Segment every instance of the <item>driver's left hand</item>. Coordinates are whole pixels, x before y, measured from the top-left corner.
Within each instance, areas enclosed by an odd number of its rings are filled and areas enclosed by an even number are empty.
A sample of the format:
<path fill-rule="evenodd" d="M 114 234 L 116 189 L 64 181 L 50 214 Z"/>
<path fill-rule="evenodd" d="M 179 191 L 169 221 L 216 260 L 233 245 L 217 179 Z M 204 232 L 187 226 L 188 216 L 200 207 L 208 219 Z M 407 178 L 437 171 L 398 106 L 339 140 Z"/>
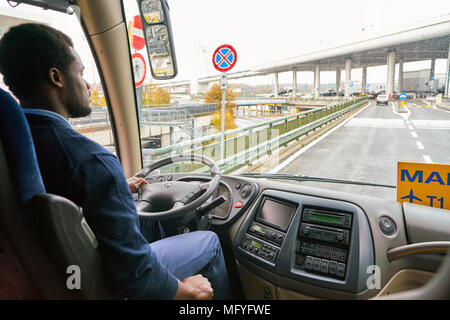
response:
<path fill-rule="evenodd" d="M 131 193 L 135 193 L 140 188 L 144 185 L 149 183 L 145 180 L 146 179 L 140 178 L 132 177 L 128 179 L 127 180 Z"/>

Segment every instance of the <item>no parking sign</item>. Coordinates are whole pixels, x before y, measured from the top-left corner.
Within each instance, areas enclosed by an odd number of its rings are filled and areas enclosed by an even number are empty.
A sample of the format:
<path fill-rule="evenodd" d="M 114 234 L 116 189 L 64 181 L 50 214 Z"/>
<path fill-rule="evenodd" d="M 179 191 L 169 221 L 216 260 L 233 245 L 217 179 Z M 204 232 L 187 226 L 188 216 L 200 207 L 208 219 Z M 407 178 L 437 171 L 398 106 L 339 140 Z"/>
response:
<path fill-rule="evenodd" d="M 221 72 L 225 72 L 233 68 L 236 63 L 237 59 L 237 53 L 235 49 L 231 45 L 225 44 L 220 46 L 214 51 L 214 53 L 212 59 L 213 64 L 216 70 L 220 71 Z"/>
<path fill-rule="evenodd" d="M 139 53 L 134 53 L 132 56 L 132 61 L 135 80 L 135 87 L 139 87 L 143 84 L 146 74 L 146 63 L 144 57 Z"/>

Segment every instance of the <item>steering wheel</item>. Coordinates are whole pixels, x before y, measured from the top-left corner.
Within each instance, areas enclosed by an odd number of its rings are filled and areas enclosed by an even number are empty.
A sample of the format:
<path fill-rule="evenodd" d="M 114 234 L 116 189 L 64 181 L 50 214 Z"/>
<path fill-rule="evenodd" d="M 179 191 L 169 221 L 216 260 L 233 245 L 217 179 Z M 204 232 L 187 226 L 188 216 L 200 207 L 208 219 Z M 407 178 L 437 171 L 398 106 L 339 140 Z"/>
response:
<path fill-rule="evenodd" d="M 136 201 L 136 208 L 139 216 L 148 220 L 159 221 L 182 218 L 187 214 L 193 212 L 210 198 L 218 188 L 221 179 L 219 166 L 211 159 L 201 155 L 176 155 L 161 160 L 154 163 L 138 172 L 134 177 L 145 178 L 153 171 L 168 164 L 187 161 L 196 162 L 200 162 L 210 167 L 212 179 L 208 182 L 197 184 L 181 181 L 166 181 L 143 185 L 138 191 L 138 198 Z"/>

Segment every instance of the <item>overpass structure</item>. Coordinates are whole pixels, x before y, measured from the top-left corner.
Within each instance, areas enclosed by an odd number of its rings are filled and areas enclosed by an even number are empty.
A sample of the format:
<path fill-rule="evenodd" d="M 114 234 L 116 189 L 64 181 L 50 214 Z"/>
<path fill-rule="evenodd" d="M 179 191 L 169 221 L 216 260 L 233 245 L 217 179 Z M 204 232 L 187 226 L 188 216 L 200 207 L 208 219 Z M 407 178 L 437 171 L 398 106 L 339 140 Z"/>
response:
<path fill-rule="evenodd" d="M 228 79 L 238 79 L 248 77 L 274 74 L 275 82 L 274 94 L 278 95 L 279 90 L 278 83 L 278 73 L 283 72 L 292 72 L 293 96 L 296 96 L 297 88 L 297 73 L 304 71 L 314 71 L 314 95 L 318 98 L 320 91 L 320 71 L 336 71 L 336 89 L 343 88 L 346 97 L 350 96 L 351 76 L 351 69 L 362 68 L 362 91 L 366 92 L 367 74 L 367 68 L 382 65 L 387 65 L 386 85 L 386 94 L 393 94 L 395 81 L 397 76 L 398 92 L 403 90 L 403 63 L 408 62 L 431 60 L 430 80 L 434 79 L 435 59 L 447 59 L 447 69 L 445 81 L 445 96 L 449 95 L 449 80 L 450 13 L 441 16 L 405 26 L 391 33 L 374 35 L 369 38 L 352 43 L 310 53 L 261 65 L 242 71 L 228 73 Z M 220 80 L 220 74 L 197 79 L 197 84 L 205 84 Z M 192 85 L 192 81 L 180 81 L 176 83 L 165 83 L 160 86 L 169 87 L 175 85 Z M 345 70 L 345 82 L 341 84 L 341 70 Z M 395 76 L 395 66 L 398 62 L 400 71 Z"/>

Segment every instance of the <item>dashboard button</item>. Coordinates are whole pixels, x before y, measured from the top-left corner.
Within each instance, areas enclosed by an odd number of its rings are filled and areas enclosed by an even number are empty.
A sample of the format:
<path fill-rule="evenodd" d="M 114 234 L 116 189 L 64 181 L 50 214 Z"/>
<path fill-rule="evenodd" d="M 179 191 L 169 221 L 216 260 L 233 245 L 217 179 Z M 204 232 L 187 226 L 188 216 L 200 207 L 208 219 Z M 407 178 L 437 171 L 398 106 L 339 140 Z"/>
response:
<path fill-rule="evenodd" d="M 345 249 L 340 249 L 339 252 L 338 260 L 341 262 L 345 262 L 346 260 L 347 250 Z"/>
<path fill-rule="evenodd" d="M 323 259 L 322 259 L 320 271 L 323 273 L 328 274 L 329 266 L 329 260 Z"/>
<path fill-rule="evenodd" d="M 307 256 L 306 259 L 305 264 L 304 266 L 305 270 L 312 270 L 313 266 L 313 257 L 309 256 Z"/>
<path fill-rule="evenodd" d="M 391 218 L 384 216 L 385 217 L 381 217 L 379 221 L 379 225 L 380 229 L 384 234 L 389 236 L 395 233 L 396 227 L 395 223 L 394 222 Z"/>
<path fill-rule="evenodd" d="M 335 261 L 330 261 L 329 264 L 329 274 L 335 275 L 337 271 L 337 262 Z"/>
<path fill-rule="evenodd" d="M 322 245 L 318 244 L 316 244 L 315 247 L 315 256 L 320 257 L 322 257 L 322 249 L 323 251 Z"/>
<path fill-rule="evenodd" d="M 346 276 L 345 275 L 345 269 L 346 265 L 342 263 L 338 263 L 337 270 L 337 276 L 342 277 Z"/>
<path fill-rule="evenodd" d="M 308 254 L 309 252 L 309 248 L 305 247 L 307 246 L 302 245 L 300 248 L 300 253 L 303 254 Z"/>
<path fill-rule="evenodd" d="M 297 255 L 296 259 L 295 261 L 297 265 L 302 266 L 303 266 L 303 265 L 305 262 L 305 256 L 303 255 Z"/>
<path fill-rule="evenodd" d="M 243 207 L 243 203 L 240 201 L 239 201 L 235 203 L 234 206 L 236 208 L 242 208 Z"/>
<path fill-rule="evenodd" d="M 235 186 L 236 189 L 240 189 L 241 188 L 241 184 L 239 183 L 238 182 Z"/>
<path fill-rule="evenodd" d="M 332 247 L 331 249 L 331 253 L 330 258 L 334 260 L 338 260 L 339 250 L 338 248 Z"/>
<path fill-rule="evenodd" d="M 329 259 L 331 254 L 331 247 L 329 246 L 323 246 L 322 250 L 322 254 L 323 258 L 325 258 Z"/>
<path fill-rule="evenodd" d="M 245 185 L 241 188 L 240 193 L 241 197 L 244 199 L 248 198 L 253 191 L 253 187 L 252 189 L 251 185 L 247 184 Z"/>
<path fill-rule="evenodd" d="M 315 271 L 319 271 L 321 266 L 321 259 L 319 258 L 314 258 L 313 261 L 313 270 Z"/>

